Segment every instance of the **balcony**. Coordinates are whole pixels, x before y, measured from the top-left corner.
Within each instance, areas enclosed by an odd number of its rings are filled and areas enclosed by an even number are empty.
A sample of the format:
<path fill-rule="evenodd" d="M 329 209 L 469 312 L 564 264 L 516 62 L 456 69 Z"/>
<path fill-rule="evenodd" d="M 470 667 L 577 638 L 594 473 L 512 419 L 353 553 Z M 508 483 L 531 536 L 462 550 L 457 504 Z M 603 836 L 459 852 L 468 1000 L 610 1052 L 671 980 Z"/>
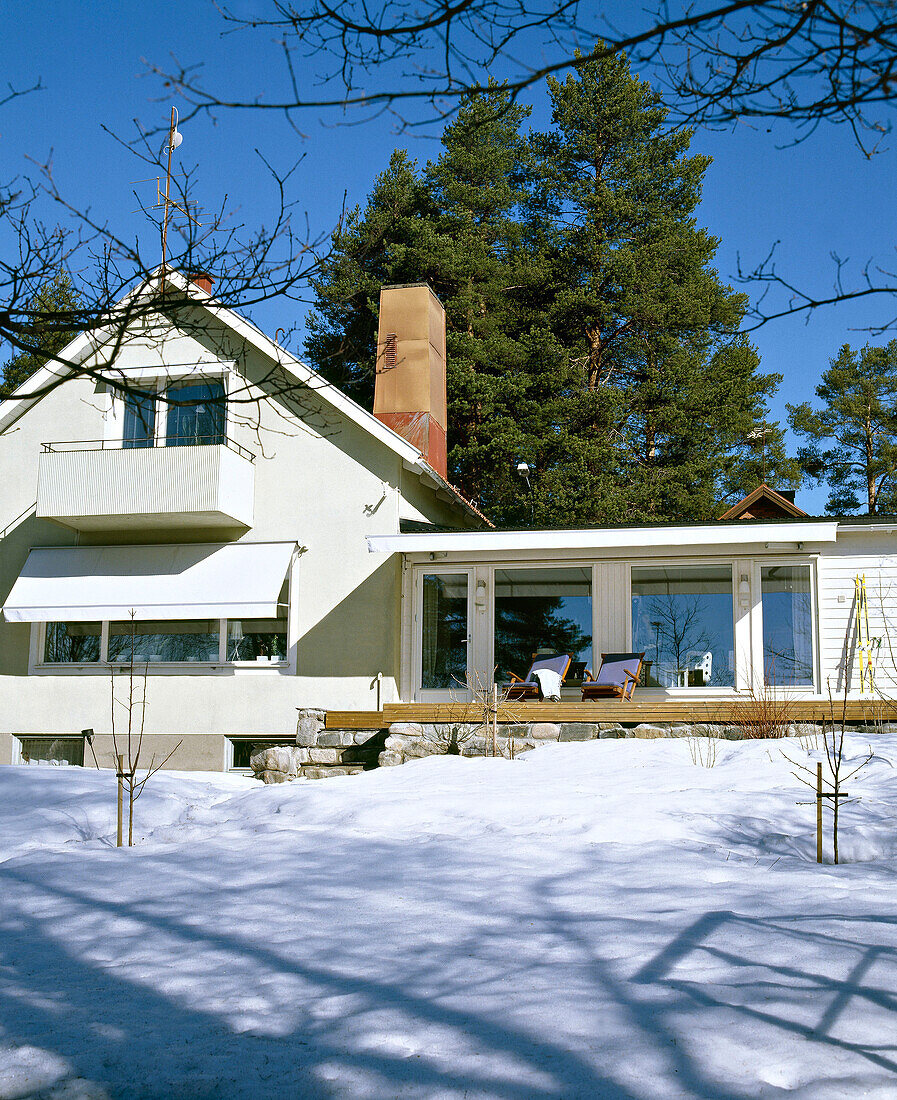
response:
<path fill-rule="evenodd" d="M 94 531 L 148 528 L 163 529 L 251 527 L 253 522 L 254 484 L 254 459 L 250 452 L 234 443 L 217 438 L 213 443 L 184 446 L 151 446 L 123 448 L 121 442 L 97 441 L 44 444 L 39 461 L 36 517 L 52 519 L 80 531 Z"/>

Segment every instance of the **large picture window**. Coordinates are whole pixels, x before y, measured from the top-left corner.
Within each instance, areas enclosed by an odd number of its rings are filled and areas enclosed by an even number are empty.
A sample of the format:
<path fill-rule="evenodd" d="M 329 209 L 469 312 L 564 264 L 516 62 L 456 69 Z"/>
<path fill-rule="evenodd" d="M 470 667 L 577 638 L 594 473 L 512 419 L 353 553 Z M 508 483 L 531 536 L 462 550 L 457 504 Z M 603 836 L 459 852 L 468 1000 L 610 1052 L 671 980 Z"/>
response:
<path fill-rule="evenodd" d="M 130 663 L 133 648 L 135 664 L 152 664 L 170 662 L 198 662 L 213 663 L 219 661 L 219 643 L 220 625 L 218 620 L 186 620 L 182 621 L 162 621 L 112 622 L 109 627 L 108 662 Z"/>
<path fill-rule="evenodd" d="M 812 616 L 810 570 L 810 565 L 770 565 L 761 567 L 761 589 L 763 632 L 763 661 L 765 684 L 770 685 L 795 686 L 813 686 Z"/>
<path fill-rule="evenodd" d="M 511 672 L 522 677 L 536 657 L 569 654 L 573 663 L 568 679 L 582 679 L 582 670 L 591 663 L 592 643 L 592 576 L 590 567 L 567 568 L 496 569 L 494 576 L 494 663 L 498 680 L 506 680 Z"/>
<path fill-rule="evenodd" d="M 170 401 L 189 402 L 188 404 L 169 404 L 166 422 L 166 445 L 172 446 L 221 444 L 225 442 L 225 394 L 223 382 L 219 380 L 182 381 L 168 387 L 167 396 Z"/>
<path fill-rule="evenodd" d="M 666 688 L 689 687 L 732 687 L 735 681 L 732 569 L 729 565 L 633 568 L 631 578 L 633 650 L 645 652 L 645 661 L 650 663 L 646 679 L 647 684 Z"/>

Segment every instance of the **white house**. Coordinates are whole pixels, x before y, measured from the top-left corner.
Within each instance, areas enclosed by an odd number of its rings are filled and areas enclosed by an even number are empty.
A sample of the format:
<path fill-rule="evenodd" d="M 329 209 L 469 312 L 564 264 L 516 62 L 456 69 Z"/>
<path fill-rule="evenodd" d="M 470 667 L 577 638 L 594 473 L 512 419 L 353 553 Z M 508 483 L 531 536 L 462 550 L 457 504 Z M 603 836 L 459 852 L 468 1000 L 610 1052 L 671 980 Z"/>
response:
<path fill-rule="evenodd" d="M 165 752 L 183 738 L 174 767 L 219 769 L 241 760 L 241 745 L 292 736 L 298 707 L 371 712 L 399 703 L 438 704 L 463 698 L 470 685 L 524 672 L 540 649 L 570 653 L 574 660 L 564 697 L 577 700 L 582 673 L 609 650 L 646 653 L 640 699 L 727 700 L 761 690 L 821 701 L 831 691 L 861 698 L 871 689 L 859 677 L 864 638 L 879 639 L 875 690 L 890 689 L 889 622 L 897 578 L 897 519 L 813 519 L 781 503 L 768 518 L 728 518 L 708 524 L 573 530 L 497 531 L 447 482 L 444 311 L 426 285 L 383 289 L 374 415 L 368 413 L 235 313 L 216 305 L 205 277 L 181 283 L 194 307 L 174 325 L 160 313 L 136 321 L 110 357 L 102 341 L 79 337 L 64 353 L 68 359 L 97 367 L 48 389 L 61 368 L 46 367 L 0 407 L 0 763 L 40 756 L 42 743 L 93 728 L 107 753 L 111 687 L 127 676 L 131 653 L 146 678 L 145 734 L 148 751 Z"/>
<path fill-rule="evenodd" d="M 147 669 L 147 750 L 167 751 L 183 736 L 176 766 L 220 769 L 230 764 L 235 741 L 294 733 L 298 705 L 374 710 L 399 696 L 401 559 L 369 554 L 366 536 L 399 533 L 403 523 L 482 527 L 485 521 L 445 480 L 444 381 L 441 416 L 422 389 L 425 406 L 407 408 L 395 393 L 378 419 L 363 409 L 235 313 L 216 305 L 204 278 L 188 285 L 196 310 L 173 325 L 160 315 L 141 316 L 115 346 L 112 364 L 95 379 L 83 373 L 46 392 L 60 368 L 48 365 L 0 408 L 0 764 L 20 760 L 22 748 L 40 755 L 39 739 L 65 737 L 93 727 L 101 744 L 110 722 L 110 681 L 129 661 L 134 611 L 135 659 Z M 403 319 L 403 362 L 392 370 L 444 378 L 444 311 L 427 287 L 384 290 L 384 318 Z M 71 361 L 102 365 L 109 356 L 103 343 L 80 336 L 62 353 Z M 102 378 L 128 381 L 132 394 L 124 396 Z M 392 419 L 409 439 L 387 426 Z"/>

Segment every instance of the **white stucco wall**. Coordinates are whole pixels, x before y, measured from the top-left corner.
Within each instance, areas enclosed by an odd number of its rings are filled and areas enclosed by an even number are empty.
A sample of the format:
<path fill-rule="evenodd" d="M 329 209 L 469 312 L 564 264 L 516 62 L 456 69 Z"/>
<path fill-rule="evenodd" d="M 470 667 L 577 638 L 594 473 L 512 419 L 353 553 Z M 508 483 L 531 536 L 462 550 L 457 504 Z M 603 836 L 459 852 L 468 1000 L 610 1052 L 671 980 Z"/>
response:
<path fill-rule="evenodd" d="M 377 675 L 382 673 L 381 702 L 398 698 L 400 565 L 396 554 L 385 560 L 366 551 L 365 535 L 398 532 L 401 492 L 413 497 L 414 507 L 436 523 L 459 524 L 459 514 L 403 467 L 402 457 L 304 388 L 259 402 L 273 365 L 258 352 L 212 330 L 155 342 L 136 340 L 123 349 L 116 364 L 124 369 L 225 358 L 235 363 L 229 384 L 238 397 L 229 411 L 229 436 L 256 454 L 253 528 L 224 534 L 247 541 L 295 540 L 304 549 L 295 571 L 291 602 L 296 649 L 295 670 L 233 668 L 190 674 L 159 670 L 148 675 L 147 735 L 284 736 L 295 730 L 296 706 L 373 710 L 377 703 Z M 99 669 L 60 669 L 27 673 L 31 627 L 0 621 L 0 763 L 9 762 L 13 734 L 71 734 L 89 726 L 104 732 L 109 724 L 109 673 Z M 36 404 L 0 437 L 0 529 L 34 503 L 41 442 L 121 438 L 121 426 L 111 399 L 84 380 L 69 382 Z M 132 528 L 79 534 L 54 522 L 29 518 L 0 541 L 0 601 L 5 599 L 33 545 L 219 541 L 221 530 Z"/>

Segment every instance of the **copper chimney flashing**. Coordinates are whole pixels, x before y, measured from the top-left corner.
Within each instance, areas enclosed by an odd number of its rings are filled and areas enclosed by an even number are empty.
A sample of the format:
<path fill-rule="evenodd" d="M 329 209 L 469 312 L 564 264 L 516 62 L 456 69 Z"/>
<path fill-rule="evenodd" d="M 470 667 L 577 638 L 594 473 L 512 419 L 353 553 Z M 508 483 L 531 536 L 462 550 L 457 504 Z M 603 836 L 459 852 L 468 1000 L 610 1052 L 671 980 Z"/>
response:
<path fill-rule="evenodd" d="M 374 415 L 419 450 L 428 462 L 444 479 L 447 475 L 446 438 L 446 389 L 445 310 L 427 283 L 387 286 L 381 288 L 374 401 Z"/>

